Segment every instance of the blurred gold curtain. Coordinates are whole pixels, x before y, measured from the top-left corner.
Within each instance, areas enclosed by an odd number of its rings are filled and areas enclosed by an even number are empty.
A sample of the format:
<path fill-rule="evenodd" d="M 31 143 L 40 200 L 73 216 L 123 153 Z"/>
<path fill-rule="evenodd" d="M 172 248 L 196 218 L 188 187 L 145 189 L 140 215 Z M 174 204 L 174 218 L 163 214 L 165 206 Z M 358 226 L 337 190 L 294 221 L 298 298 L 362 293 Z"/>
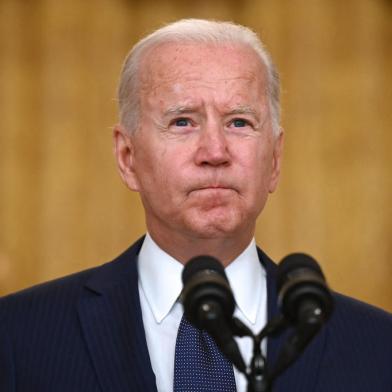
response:
<path fill-rule="evenodd" d="M 40 282 L 101 263 L 115 256 L 144 232 L 143 211 L 137 196 L 127 191 L 118 178 L 111 150 L 111 127 L 116 121 L 115 89 L 122 60 L 132 44 L 145 33 L 162 24 L 183 17 L 202 17 L 231 20 L 248 25 L 262 35 L 282 74 L 283 125 L 286 132 L 285 155 L 282 178 L 278 193 L 272 196 L 257 225 L 257 241 L 276 260 L 293 251 L 307 251 L 320 261 L 333 288 L 385 308 L 392 310 L 392 250 L 391 171 L 392 109 L 392 2 L 385 0 L 294 0 L 198 1 L 196 6 L 179 1 L 72 0 L 65 2 L 53 0 L 1 0 L 0 6 L 0 295 Z"/>

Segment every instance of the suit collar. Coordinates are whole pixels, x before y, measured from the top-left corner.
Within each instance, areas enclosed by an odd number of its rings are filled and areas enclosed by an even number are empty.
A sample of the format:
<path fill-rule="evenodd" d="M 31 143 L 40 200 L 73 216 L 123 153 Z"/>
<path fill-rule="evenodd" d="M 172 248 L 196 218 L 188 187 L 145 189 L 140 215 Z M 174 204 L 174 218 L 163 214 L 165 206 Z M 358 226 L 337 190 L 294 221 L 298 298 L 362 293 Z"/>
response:
<path fill-rule="evenodd" d="M 143 237 L 130 248 L 115 260 L 98 268 L 86 284 L 85 294 L 81 299 L 78 307 L 80 320 L 83 332 L 102 391 L 121 392 L 128 390 L 156 391 L 155 376 L 151 367 L 142 319 L 138 289 L 137 255 L 143 242 Z M 316 390 L 316 383 L 325 342 L 325 327 L 308 347 L 298 360 L 278 378 L 274 386 L 274 392 Z M 258 254 L 267 274 L 267 312 L 269 321 L 279 313 L 275 284 L 276 278 L 276 266 L 265 253 L 258 249 Z M 281 346 L 287 337 L 287 333 L 268 339 L 267 345 L 267 364 L 273 364 Z"/>
<path fill-rule="evenodd" d="M 150 363 L 143 324 L 138 291 L 137 256 L 143 239 L 141 239 L 113 262 L 98 268 L 86 285 L 85 295 L 81 298 L 78 308 L 83 333 L 102 391 L 122 392 L 126 390 L 156 391 L 155 378 Z"/>

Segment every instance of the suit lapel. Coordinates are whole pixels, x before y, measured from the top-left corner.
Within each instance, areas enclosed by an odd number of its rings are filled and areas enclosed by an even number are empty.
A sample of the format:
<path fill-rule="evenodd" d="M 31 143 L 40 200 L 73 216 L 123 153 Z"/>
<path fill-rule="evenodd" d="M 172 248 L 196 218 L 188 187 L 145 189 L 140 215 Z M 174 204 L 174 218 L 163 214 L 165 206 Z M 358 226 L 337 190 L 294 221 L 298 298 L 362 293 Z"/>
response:
<path fill-rule="evenodd" d="M 311 391 L 313 392 L 317 390 L 317 381 L 322 357 L 326 340 L 326 328 L 323 328 L 301 355 L 294 363 L 280 375 L 274 384 L 273 392 L 302 392 Z M 267 272 L 267 308 L 268 320 L 270 320 L 280 313 L 277 304 L 276 279 L 276 274 L 277 266 L 258 248 L 260 258 Z M 281 347 L 284 343 L 289 333 L 287 331 L 273 338 L 268 338 L 267 345 L 267 364 L 272 367 L 275 362 Z"/>
<path fill-rule="evenodd" d="M 138 289 L 138 280 L 136 259 L 142 243 L 142 238 L 115 261 L 97 269 L 95 273 L 86 285 L 85 294 L 80 300 L 78 309 L 83 333 L 102 391 L 109 392 L 142 391 L 151 392 L 156 390 L 155 377 L 151 367 L 144 331 Z M 279 392 L 289 391 L 296 392 L 315 391 L 323 351 L 326 339 L 325 327 L 307 348 L 297 361 L 280 376 L 274 385 L 273 392 Z M 259 257 L 267 272 L 267 297 L 268 321 L 279 313 L 277 305 L 277 295 L 275 286 L 276 266 L 259 248 Z M 272 366 L 287 336 L 287 332 L 273 338 L 269 338 L 267 344 L 267 363 Z"/>
<path fill-rule="evenodd" d="M 102 391 L 109 392 L 142 391 L 156 391 L 155 377 L 151 367 L 144 331 L 138 291 L 138 280 L 136 258 L 143 240 L 140 240 L 116 260 L 99 268 L 86 285 L 84 297 L 79 301 L 79 317 L 81 322 L 83 333 Z"/>

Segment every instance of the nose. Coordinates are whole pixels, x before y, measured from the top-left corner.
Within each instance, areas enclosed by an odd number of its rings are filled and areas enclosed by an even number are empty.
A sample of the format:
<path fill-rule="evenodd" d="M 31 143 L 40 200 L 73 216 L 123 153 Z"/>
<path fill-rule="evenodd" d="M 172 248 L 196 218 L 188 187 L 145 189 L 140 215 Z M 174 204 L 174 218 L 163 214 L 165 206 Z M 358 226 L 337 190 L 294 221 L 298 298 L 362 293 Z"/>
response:
<path fill-rule="evenodd" d="M 230 153 L 229 153 L 227 137 L 221 124 L 206 124 L 200 132 L 198 141 L 197 150 L 195 156 L 196 165 L 224 166 L 230 164 Z"/>

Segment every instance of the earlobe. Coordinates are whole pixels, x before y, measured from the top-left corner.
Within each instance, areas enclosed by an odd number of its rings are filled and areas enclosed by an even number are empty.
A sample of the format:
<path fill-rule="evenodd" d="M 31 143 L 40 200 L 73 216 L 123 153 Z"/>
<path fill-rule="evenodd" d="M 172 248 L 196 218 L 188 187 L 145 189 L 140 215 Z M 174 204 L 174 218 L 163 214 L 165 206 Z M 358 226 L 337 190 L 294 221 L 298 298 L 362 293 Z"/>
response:
<path fill-rule="evenodd" d="M 284 139 L 284 133 L 282 127 L 279 134 L 274 142 L 274 147 L 272 160 L 272 170 L 269 189 L 269 193 L 273 193 L 276 189 L 277 187 L 280 174 L 281 162 L 283 149 Z"/>
<path fill-rule="evenodd" d="M 123 181 L 129 189 L 135 191 L 139 191 L 139 184 L 135 170 L 134 146 L 132 138 L 126 130 L 122 125 L 119 124 L 114 127 L 113 132 L 113 139 L 114 153 L 116 160 L 119 173 Z"/>

